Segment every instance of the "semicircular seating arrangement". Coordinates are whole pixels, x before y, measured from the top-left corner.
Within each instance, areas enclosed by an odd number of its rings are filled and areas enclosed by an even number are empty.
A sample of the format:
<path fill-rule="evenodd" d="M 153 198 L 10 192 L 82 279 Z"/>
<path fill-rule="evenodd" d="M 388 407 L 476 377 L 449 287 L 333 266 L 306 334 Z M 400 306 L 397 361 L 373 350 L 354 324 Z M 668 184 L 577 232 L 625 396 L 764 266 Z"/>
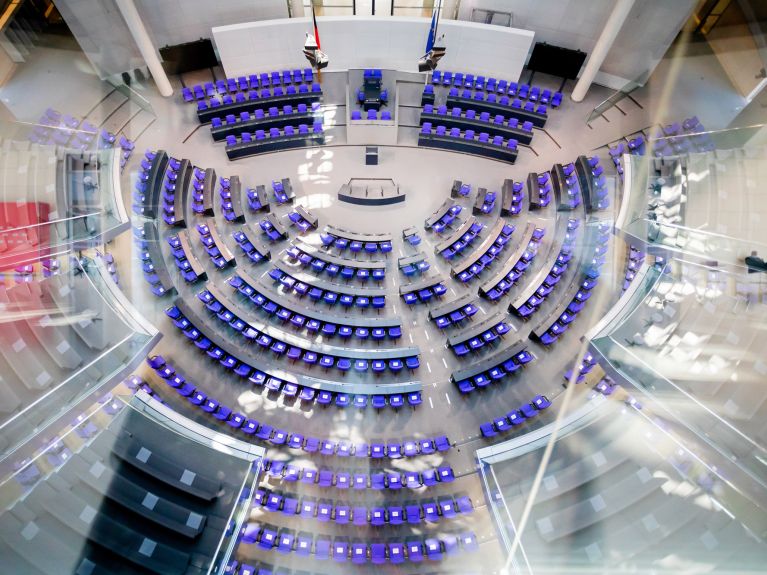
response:
<path fill-rule="evenodd" d="M 604 3 L 556 0 L 546 3 L 459 2 L 393 2 L 387 19 L 356 13 L 355 2 L 194 2 L 192 20 L 173 2 L 116 2 L 116 10 L 97 10 L 97 26 L 81 26 L 86 3 L 10 3 L 2 19 L 13 71 L 1 74 L 0 172 L 0 558 L 3 573 L 23 575 L 394 575 L 762 573 L 767 552 L 767 461 L 766 231 L 763 77 L 750 51 L 720 42 L 726 24 L 738 21 L 747 40 L 761 14 L 747 2 Z M 692 20 L 704 28 L 718 58 L 704 57 L 681 30 Z M 586 52 L 567 47 L 575 30 Z M 145 66 L 126 48 L 140 45 Z M 56 111 L 53 100 L 66 101 L 70 111 Z"/>

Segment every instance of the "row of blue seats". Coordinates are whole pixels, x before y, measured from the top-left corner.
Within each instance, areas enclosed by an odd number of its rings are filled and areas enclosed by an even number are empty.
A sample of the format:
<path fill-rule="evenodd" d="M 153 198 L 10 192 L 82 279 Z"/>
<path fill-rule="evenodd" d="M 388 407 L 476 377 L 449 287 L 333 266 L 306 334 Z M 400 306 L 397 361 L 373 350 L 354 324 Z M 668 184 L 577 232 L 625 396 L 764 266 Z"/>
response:
<path fill-rule="evenodd" d="M 181 239 L 181 234 L 186 233 L 183 230 L 180 234 L 169 236 L 167 240 L 171 248 L 171 254 L 173 255 L 175 263 L 185 281 L 189 283 L 193 283 L 204 277 L 204 273 L 196 263 L 196 256 L 192 253 L 187 253 L 187 250 L 190 250 L 190 246 L 184 244 Z M 195 260 L 195 264 L 191 263 Z"/>
<path fill-rule="evenodd" d="M 516 306 L 513 302 L 509 307 L 509 311 L 514 313 L 524 319 L 528 318 L 538 310 L 542 304 L 552 292 L 560 281 L 567 268 L 572 256 L 573 247 L 579 222 L 579 220 L 573 219 L 568 219 L 567 232 L 564 238 L 562 245 L 553 265 L 549 270 L 547 275 L 534 292 L 523 304 Z"/>
<path fill-rule="evenodd" d="M 528 350 L 522 350 L 514 355 L 477 373 L 471 377 L 463 378 L 456 378 L 455 375 L 451 375 L 451 379 L 462 394 L 468 394 L 478 389 L 482 389 L 488 386 L 493 382 L 498 382 L 517 371 L 536 358 Z"/>
<path fill-rule="evenodd" d="M 305 84 L 300 84 L 297 89 L 294 85 L 289 85 L 284 89 L 278 86 L 271 90 L 266 88 L 259 91 L 252 89 L 246 93 L 244 92 L 237 92 L 234 98 L 228 94 L 224 95 L 220 100 L 216 97 L 211 97 L 207 102 L 203 99 L 197 101 L 197 111 L 200 112 L 205 110 L 212 109 L 237 103 L 254 102 L 264 99 L 309 94 L 309 93 L 320 94 L 322 92 L 320 84 L 315 82 L 310 87 Z"/>
<path fill-rule="evenodd" d="M 493 242 L 485 252 L 481 254 L 477 254 L 472 264 L 467 269 L 463 269 L 453 276 L 465 283 L 476 277 L 493 263 L 503 251 L 508 244 L 515 229 L 513 225 L 509 224 L 505 224 Z M 464 264 L 462 268 L 467 267 Z"/>
<path fill-rule="evenodd" d="M 579 365 L 578 365 L 576 378 L 575 382 L 576 384 L 581 383 L 585 380 L 586 375 L 592 371 L 597 364 L 596 360 L 591 352 L 587 352 Z M 564 378 L 565 382 L 568 382 L 573 374 L 573 369 L 571 368 L 565 371 Z"/>
<path fill-rule="evenodd" d="M 604 257 L 606 250 L 606 245 L 609 240 L 611 226 L 603 223 L 598 225 L 596 235 L 596 244 L 592 258 L 583 274 L 583 281 L 563 313 L 547 326 L 532 331 L 530 337 L 547 346 L 553 344 L 562 334 L 566 332 L 591 295 L 591 291 L 598 283 L 599 271 L 604 262 Z"/>
<path fill-rule="evenodd" d="M 436 69 L 432 74 L 432 85 L 438 85 L 470 88 L 503 94 L 524 99 L 528 99 L 546 104 L 551 103 L 552 107 L 560 107 L 563 95 L 560 91 L 553 92 L 549 89 L 543 89 L 539 87 L 505 80 L 498 80 L 490 76 L 486 81 L 484 76 L 479 75 L 475 77 L 473 74 L 454 73 L 447 71 L 442 73 Z"/>
<path fill-rule="evenodd" d="M 215 242 L 218 235 L 212 235 L 209 225 L 205 223 L 198 223 L 196 227 L 202 244 L 214 265 L 219 269 L 222 269 L 229 265 L 236 265 L 235 261 L 227 246 L 223 245 L 219 245 Z"/>
<path fill-rule="evenodd" d="M 234 429 L 239 429 L 246 435 L 255 437 L 272 445 L 285 445 L 294 449 L 302 449 L 310 453 L 317 452 L 323 455 L 355 456 L 363 457 L 365 444 L 356 444 L 354 452 L 350 452 L 345 445 L 339 444 L 338 452 L 335 452 L 335 445 L 332 441 L 313 438 L 305 438 L 300 434 L 291 434 L 284 430 L 276 429 L 265 423 L 261 423 L 229 408 L 190 383 L 160 356 L 153 356 L 146 361 L 164 381 L 181 396 L 186 398 L 190 404 L 198 407 L 204 412 L 225 423 Z M 388 489 L 397 489 L 401 487 L 402 478 L 399 473 L 392 473 L 382 479 Z M 453 473 L 450 468 L 440 468 L 434 471 L 435 481 L 452 481 Z M 383 448 L 388 455 L 388 446 L 380 447 L 384 444 L 372 444 L 370 457 L 374 457 Z M 378 489 L 377 475 L 375 473 L 369 488 Z M 367 396 L 355 396 L 355 404 L 358 397 L 364 399 L 363 404 L 356 407 L 364 408 L 367 404 Z M 430 476 L 420 476 L 421 484 L 429 484 Z M 380 399 L 385 396 L 373 396 Z M 361 488 L 356 484 L 354 488 Z M 385 407 L 385 398 L 382 403 Z"/>
<path fill-rule="evenodd" d="M 544 172 L 539 174 L 538 173 L 537 181 L 539 189 L 534 193 L 537 197 L 537 203 L 541 208 L 545 208 L 550 204 L 552 197 L 552 184 L 549 172 Z"/>
<path fill-rule="evenodd" d="M 461 212 L 462 212 L 463 208 L 460 204 L 454 204 L 435 222 L 428 228 L 437 233 L 441 233 L 452 224 Z"/>
<path fill-rule="evenodd" d="M 522 205 L 524 198 L 524 182 L 518 181 L 512 183 L 511 203 L 510 204 L 508 210 L 509 215 L 514 216 L 519 215 L 522 210 Z"/>
<path fill-rule="evenodd" d="M 251 143 L 255 141 L 288 137 L 293 137 L 297 135 L 323 134 L 323 123 L 318 121 L 313 124 L 311 133 L 307 124 L 300 124 L 296 127 L 292 126 L 286 126 L 281 130 L 275 127 L 269 129 L 267 139 L 267 132 L 261 129 L 257 130 L 252 134 L 249 132 L 241 132 L 239 142 L 235 135 L 227 135 L 225 141 L 227 146 L 233 146 L 239 143 Z"/>
<path fill-rule="evenodd" d="M 276 106 L 271 107 L 265 112 L 263 108 L 257 108 L 251 112 L 247 111 L 241 111 L 239 117 L 234 114 L 227 114 L 223 120 L 219 117 L 215 117 L 211 119 L 212 128 L 219 128 L 225 126 L 235 126 L 243 122 L 248 122 L 252 120 L 262 120 L 290 116 L 296 114 L 306 114 L 310 112 L 314 114 L 318 113 L 321 109 L 321 102 L 311 102 L 311 109 L 308 109 L 306 103 L 300 103 L 294 108 L 291 104 L 286 104 L 282 107 L 282 111 Z"/>
<path fill-rule="evenodd" d="M 247 380 L 254 385 L 263 386 L 276 393 L 280 392 L 289 397 L 297 397 L 302 401 L 310 402 L 316 400 L 319 405 L 329 405 L 335 398 L 335 406 L 346 407 L 352 402 L 359 407 L 365 407 L 355 395 L 353 401 L 348 394 L 336 393 L 305 387 L 287 381 L 249 365 L 214 343 L 180 311 L 178 300 L 176 304 L 166 309 L 165 313 L 189 341 L 224 368 Z M 383 403 L 388 401 L 389 406 L 396 408 L 402 407 L 406 401 L 403 395 L 398 393 L 385 396 L 383 401 L 375 398 L 372 403 L 375 408 L 384 407 Z M 433 446 L 435 441 L 441 451 L 449 448 L 446 438 L 440 437 L 428 444 L 423 439 L 419 448 L 429 453 L 429 445 Z M 413 407 L 422 404 L 421 392 L 411 392 L 406 395 L 407 403 Z M 407 441 L 404 449 L 409 448 Z"/>
<path fill-rule="evenodd" d="M 368 526 L 377 527 L 389 525 L 436 523 L 443 519 L 451 519 L 461 514 L 471 514 L 474 510 L 471 500 L 468 496 L 447 496 L 417 504 L 365 507 L 367 506 L 351 506 L 347 503 L 309 497 L 298 497 L 258 488 L 253 499 L 253 506 L 274 513 L 279 512 L 289 517 L 298 516 L 303 520 L 312 519 L 322 522 L 333 522 L 338 525 L 352 524 L 359 527 Z"/>
<path fill-rule="evenodd" d="M 287 289 L 291 290 L 300 296 L 308 295 L 313 300 L 318 301 L 322 300 L 329 305 L 333 305 L 337 303 L 345 307 L 350 307 L 355 306 L 362 309 L 370 307 L 374 309 L 380 309 L 384 308 L 386 303 L 384 295 L 377 296 L 353 295 L 317 287 L 313 287 L 304 282 L 297 280 L 289 274 L 277 268 L 273 268 L 269 273 L 270 277 Z"/>
<path fill-rule="evenodd" d="M 270 241 L 275 242 L 287 239 L 287 232 L 284 228 L 278 229 L 274 223 L 267 217 L 263 219 L 259 222 L 259 226 L 263 232 L 268 238 Z"/>
<path fill-rule="evenodd" d="M 223 95 L 228 93 L 232 94 L 237 92 L 282 85 L 297 84 L 305 82 L 313 82 L 313 72 L 311 68 L 304 69 L 284 70 L 280 73 L 276 71 L 270 73 L 252 74 L 248 76 L 240 76 L 236 78 L 230 78 L 204 83 L 182 88 L 182 96 L 185 101 L 189 102 L 215 96 L 217 93 Z"/>
<path fill-rule="evenodd" d="M 398 491 L 404 488 L 412 490 L 418 490 L 424 487 L 431 487 L 441 483 L 452 483 L 455 479 L 454 471 L 448 465 L 437 468 L 428 468 L 420 472 L 413 471 L 384 473 L 380 472 L 367 473 L 363 472 L 334 471 L 326 468 L 317 469 L 297 466 L 280 460 L 263 459 L 263 468 L 269 478 L 287 482 L 299 482 L 324 488 L 363 490 L 369 489 Z M 350 456 L 349 451 L 335 454 L 341 456 Z M 434 453 L 434 448 L 432 444 L 429 453 Z M 367 454 L 359 457 L 369 457 Z"/>
<path fill-rule="evenodd" d="M 331 278 L 340 275 L 343 279 L 350 280 L 355 278 L 362 281 L 366 281 L 371 278 L 377 281 L 383 281 L 385 278 L 385 263 L 380 268 L 360 267 L 354 265 L 354 261 L 350 259 L 348 265 L 341 266 L 312 255 L 301 250 L 299 246 L 293 245 L 286 251 L 286 255 L 291 259 L 297 261 L 304 266 L 310 266 L 315 273 L 326 272 Z"/>
<path fill-rule="evenodd" d="M 424 285 L 419 281 L 422 286 L 418 289 L 413 291 L 407 291 L 408 285 L 403 285 L 400 289 L 402 298 L 406 304 L 411 305 L 419 303 L 426 303 L 434 297 L 440 297 L 447 292 L 447 288 L 438 275 L 430 285 Z"/>
<path fill-rule="evenodd" d="M 480 289 L 480 295 L 482 295 L 491 301 L 496 301 L 509 291 L 524 273 L 536 256 L 538 247 L 545 233 L 544 228 L 535 228 L 526 248 L 510 271 L 492 286 L 488 289 Z"/>
<path fill-rule="evenodd" d="M 241 201 L 239 187 L 234 201 L 238 202 L 237 207 L 233 203 L 233 198 L 231 188 L 231 182 L 230 178 L 220 177 L 219 182 L 220 190 L 219 188 L 220 207 L 226 221 L 233 222 L 233 221 L 242 220 L 243 216 L 240 203 Z"/>
<path fill-rule="evenodd" d="M 304 532 L 295 533 L 290 530 L 283 529 L 279 531 L 251 521 L 242 527 L 239 537 L 241 542 L 247 544 L 256 544 L 263 549 L 269 550 L 274 549 L 283 554 L 295 553 L 300 556 L 312 556 L 317 560 L 332 560 L 337 563 L 344 563 L 349 560 L 355 564 L 400 564 L 405 562 L 420 563 L 426 558 L 431 561 L 440 561 L 447 555 L 452 557 L 462 549 L 466 551 L 476 551 L 480 548 L 473 532 L 464 532 L 458 535 L 442 535 L 421 540 L 394 541 L 373 543 L 361 542 L 349 542 L 347 538 L 338 537 L 332 540 L 324 536 L 317 536 Z"/>
<path fill-rule="evenodd" d="M 466 130 L 462 135 L 460 129 L 456 127 L 451 128 L 448 133 L 446 126 L 439 125 L 433 130 L 431 122 L 425 122 L 421 128 L 421 134 L 426 135 L 447 136 L 458 139 L 468 140 L 468 141 L 497 146 L 505 146 L 512 151 L 516 151 L 518 147 L 518 139 L 509 138 L 504 145 L 503 137 L 499 135 L 494 136 L 492 140 L 489 139 L 489 134 L 483 131 L 477 136 L 474 130 Z"/>
<path fill-rule="evenodd" d="M 484 197 L 480 206 L 479 211 L 484 214 L 488 214 L 493 210 L 497 196 L 497 191 L 486 191 Z"/>
<path fill-rule="evenodd" d="M 232 232 L 232 236 L 237 243 L 241 250 L 248 258 L 251 262 L 256 264 L 270 259 L 271 255 L 268 250 L 262 250 L 253 245 L 248 239 L 245 233 L 239 230 Z"/>
<path fill-rule="evenodd" d="M 523 121 L 521 125 L 518 118 L 509 116 L 507 120 L 502 114 L 497 114 L 491 119 L 489 112 L 481 112 L 478 116 L 476 111 L 472 109 L 463 110 L 462 108 L 456 106 L 451 109 L 450 116 L 454 118 L 462 118 L 468 120 L 477 120 L 482 122 L 486 122 L 500 126 L 506 126 L 513 129 L 519 129 L 528 132 L 532 132 L 533 128 L 533 123 L 529 121 Z M 425 104 L 422 112 L 428 114 L 448 115 L 446 105 L 437 106 L 435 111 L 433 104 Z"/>
<path fill-rule="evenodd" d="M 289 323 L 299 329 L 306 328 L 308 332 L 321 334 L 325 338 L 329 338 L 335 335 L 345 339 L 353 336 L 363 341 L 369 338 L 375 341 L 381 341 L 387 338 L 395 341 L 401 338 L 402 332 L 400 325 L 385 327 L 374 327 L 354 326 L 345 324 L 341 316 L 337 322 L 333 322 L 311 317 L 311 310 L 307 309 L 300 312 L 289 310 L 260 292 L 257 286 L 252 285 L 240 276 L 236 274 L 227 280 L 229 284 L 256 305 L 264 310 L 268 315 Z"/>
<path fill-rule="evenodd" d="M 325 488 L 348 489 L 364 490 L 363 489 L 398 491 L 404 488 L 411 489 L 419 489 L 423 487 L 432 487 L 440 483 L 452 483 L 456 479 L 452 468 L 446 465 L 421 471 L 410 471 L 403 473 L 396 471 L 377 471 L 372 473 L 341 471 L 334 472 L 329 469 L 302 468 L 288 463 L 281 470 L 276 461 L 271 460 L 268 473 L 270 477 L 275 477 L 288 482 L 299 482 Z"/>
<path fill-rule="evenodd" d="M 353 253 L 365 252 L 371 254 L 379 251 L 384 254 L 392 251 L 392 245 L 390 241 L 364 241 L 352 240 L 326 231 L 321 234 L 321 241 L 325 247 L 333 247 L 342 251 L 348 248 Z"/>
<path fill-rule="evenodd" d="M 183 221 L 184 217 L 183 214 L 176 214 L 176 199 L 177 185 L 179 182 L 179 176 L 184 176 L 178 172 L 181 166 L 181 161 L 169 156 L 163 180 L 162 197 L 163 221 L 170 226 L 174 226 L 179 220 Z M 194 170 L 194 178 L 199 180 L 204 177 L 204 171 L 200 176 L 200 170 Z M 179 193 L 183 193 L 183 190 L 178 190 Z M 142 161 L 142 168 L 146 168 L 145 167 Z"/>
<path fill-rule="evenodd" d="M 508 412 L 505 416 L 494 419 L 492 422 L 487 422 L 480 424 L 480 430 L 483 437 L 487 438 L 496 436 L 524 423 L 527 420 L 535 418 L 539 412 L 549 408 L 552 402 L 543 395 L 538 395 L 529 403 L 523 404 L 520 408 Z"/>
<path fill-rule="evenodd" d="M 163 275 L 166 281 L 164 282 L 154 263 L 152 253 L 149 248 L 150 238 L 146 238 L 143 228 L 135 227 L 133 229 L 134 243 L 138 249 L 144 279 L 148 283 L 153 294 L 159 297 L 165 295 L 168 291 L 173 289 L 166 271 Z M 155 257 L 159 258 L 159 264 L 162 270 L 165 270 L 165 264 L 162 259 L 162 255 L 159 250 L 155 250 Z"/>
<path fill-rule="evenodd" d="M 477 306 L 472 303 L 467 303 L 467 304 L 449 313 L 432 317 L 431 313 L 429 314 L 431 319 L 435 322 L 438 328 L 443 329 L 449 326 L 457 324 L 468 318 L 469 318 L 476 314 L 478 310 Z"/>
<path fill-rule="evenodd" d="M 478 222 L 474 222 L 464 234 L 457 240 L 439 252 L 445 259 L 450 260 L 462 252 L 476 240 L 485 226 Z"/>
<path fill-rule="evenodd" d="M 594 209 L 601 210 L 607 209 L 610 206 L 609 193 L 607 186 L 607 180 L 604 172 L 604 168 L 600 163 L 598 155 L 588 158 L 592 188 L 592 195 L 597 198 L 597 203 Z M 593 197 L 592 202 L 593 205 Z"/>
<path fill-rule="evenodd" d="M 305 233 L 311 229 L 316 228 L 316 223 L 313 223 L 307 220 L 296 210 L 292 210 L 288 215 L 288 220 L 302 232 L 300 233 Z"/>
<path fill-rule="evenodd" d="M 632 245 L 629 249 L 629 254 L 627 259 L 626 270 L 622 287 L 622 291 L 626 291 L 634 279 L 636 273 L 644 261 L 645 257 L 645 253 Z"/>
<path fill-rule="evenodd" d="M 369 109 L 366 113 L 365 120 L 379 120 L 377 109 Z M 382 110 L 381 113 L 380 120 L 385 121 L 391 121 L 393 120 L 391 112 L 388 110 Z M 360 110 L 352 110 L 351 113 L 351 121 L 359 121 L 363 119 L 362 115 Z"/>
<path fill-rule="evenodd" d="M 482 91 L 471 92 L 471 90 L 466 89 L 460 92 L 457 88 L 451 88 L 448 94 L 449 98 L 461 98 L 465 100 L 472 100 L 478 102 L 485 102 L 522 110 L 542 116 L 547 116 L 548 110 L 546 104 L 537 104 L 532 101 L 523 102 L 519 97 L 512 100 L 507 96 L 502 96 L 498 98 L 495 93 L 486 93 Z"/>
<path fill-rule="evenodd" d="M 456 356 L 461 357 L 467 354 L 471 351 L 476 351 L 496 341 L 510 331 L 511 327 L 504 321 L 499 321 L 497 324 L 489 328 L 478 335 L 461 342 L 455 343 L 451 347 Z"/>
<path fill-rule="evenodd" d="M 304 364 L 312 366 L 316 364 L 326 369 L 334 367 L 343 373 L 351 370 L 353 365 L 355 372 L 366 372 L 369 368 L 374 373 L 379 374 L 385 372 L 387 368 L 394 373 L 399 373 L 406 365 L 409 370 L 416 370 L 419 366 L 418 356 L 396 357 L 387 360 L 381 359 L 370 360 L 361 358 L 355 359 L 327 354 L 320 354 L 314 351 L 284 342 L 276 337 L 258 330 L 246 321 L 240 318 L 213 295 L 210 290 L 205 289 L 198 293 L 198 297 L 217 318 L 237 331 L 249 342 L 254 342 L 264 349 L 268 349 L 278 356 L 285 354 L 286 358 L 292 361 L 302 360 Z"/>

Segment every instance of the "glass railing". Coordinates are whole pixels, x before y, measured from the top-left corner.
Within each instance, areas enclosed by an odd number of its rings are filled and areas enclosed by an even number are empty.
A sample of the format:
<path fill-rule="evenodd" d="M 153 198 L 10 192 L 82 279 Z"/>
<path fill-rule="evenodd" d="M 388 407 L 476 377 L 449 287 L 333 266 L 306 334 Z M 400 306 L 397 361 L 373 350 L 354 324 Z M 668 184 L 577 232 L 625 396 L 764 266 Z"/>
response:
<path fill-rule="evenodd" d="M 50 277 L 27 276 L 24 282 L 9 288 L 3 292 L 6 313 L 3 318 L 1 362 L 3 400 L 6 404 L 3 416 L 0 420 L 0 462 L 18 451 L 26 452 L 39 435 L 49 433 L 76 405 L 97 399 L 141 361 L 159 338 L 157 330 L 142 318 L 114 283 L 103 264 L 87 259 L 80 261 L 66 257 L 59 268 L 48 272 Z"/>
<path fill-rule="evenodd" d="M 0 516 L 0 545 L 3 549 L 4 570 L 10 573 L 45 572 L 74 575 L 96 568 L 109 572 L 109 565 L 120 561 L 155 572 L 178 572 L 223 573 L 252 500 L 264 449 L 214 431 L 185 418 L 150 396 L 147 389 L 132 390 L 124 386 L 107 402 L 97 403 L 84 411 L 36 456 L 19 463 L 15 471 L 0 482 L 2 505 Z"/>
<path fill-rule="evenodd" d="M 754 534 L 764 532 L 764 499 L 752 499 L 732 477 L 728 477 L 728 461 L 699 453 L 694 442 L 679 441 L 672 421 L 667 420 L 654 401 L 638 403 L 620 390 L 606 398 L 598 394 L 564 414 L 552 452 L 547 452 L 555 424 L 477 452 L 487 502 L 508 557 L 502 573 L 619 573 L 648 572 L 665 574 L 700 571 L 733 574 L 760 574 L 767 545 Z"/>

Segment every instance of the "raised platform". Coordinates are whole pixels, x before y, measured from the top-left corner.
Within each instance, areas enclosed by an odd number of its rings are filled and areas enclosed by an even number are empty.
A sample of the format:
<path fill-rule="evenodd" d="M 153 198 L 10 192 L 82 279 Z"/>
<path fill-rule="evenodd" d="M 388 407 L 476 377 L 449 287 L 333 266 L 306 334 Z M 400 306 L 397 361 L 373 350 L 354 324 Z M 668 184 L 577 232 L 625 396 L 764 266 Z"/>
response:
<path fill-rule="evenodd" d="M 352 178 L 348 183 L 342 186 L 338 193 L 338 200 L 352 204 L 373 206 L 388 205 L 404 202 L 407 197 L 393 180 L 380 178 L 368 179 L 364 179 Z"/>

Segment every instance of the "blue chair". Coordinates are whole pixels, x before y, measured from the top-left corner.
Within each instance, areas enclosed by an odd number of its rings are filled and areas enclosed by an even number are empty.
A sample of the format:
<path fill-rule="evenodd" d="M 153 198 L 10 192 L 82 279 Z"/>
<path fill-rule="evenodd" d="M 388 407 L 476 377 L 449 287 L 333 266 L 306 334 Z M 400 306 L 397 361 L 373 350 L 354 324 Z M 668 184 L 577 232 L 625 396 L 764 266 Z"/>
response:
<path fill-rule="evenodd" d="M 371 109 L 367 111 L 367 120 L 376 120 L 377 118 L 377 112 L 375 109 Z"/>
<path fill-rule="evenodd" d="M 392 120 L 391 112 L 389 110 L 385 110 L 382 112 L 381 119 L 381 120 L 390 121 Z"/>
<path fill-rule="evenodd" d="M 351 113 L 351 120 L 362 120 L 361 113 L 359 110 L 353 110 Z"/>

